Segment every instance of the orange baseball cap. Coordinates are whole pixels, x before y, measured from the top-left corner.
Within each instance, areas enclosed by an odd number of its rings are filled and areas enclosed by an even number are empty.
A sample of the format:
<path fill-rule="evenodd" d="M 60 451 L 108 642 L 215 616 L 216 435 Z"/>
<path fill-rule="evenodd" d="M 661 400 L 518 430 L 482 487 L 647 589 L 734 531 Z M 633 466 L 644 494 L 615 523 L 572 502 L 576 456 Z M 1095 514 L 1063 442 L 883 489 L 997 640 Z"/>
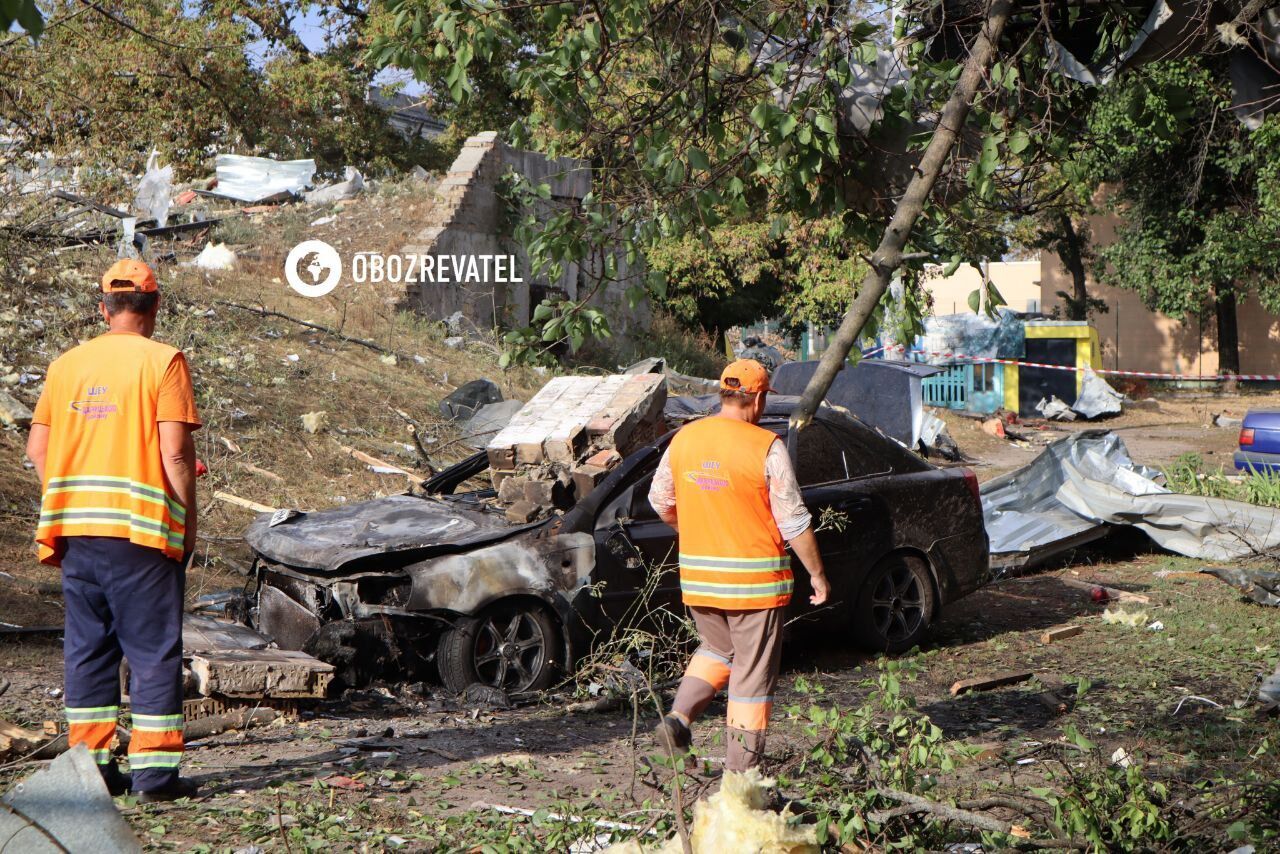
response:
<path fill-rule="evenodd" d="M 143 293 L 157 292 L 158 284 L 154 274 L 148 265 L 135 259 L 119 259 L 103 275 L 101 282 L 103 294 L 128 292 Z"/>
<path fill-rule="evenodd" d="M 720 380 L 721 389 L 728 391 L 740 391 L 749 393 L 770 392 L 777 392 L 770 386 L 768 371 L 761 363 L 753 359 L 740 359 L 727 366 L 722 373 Z"/>

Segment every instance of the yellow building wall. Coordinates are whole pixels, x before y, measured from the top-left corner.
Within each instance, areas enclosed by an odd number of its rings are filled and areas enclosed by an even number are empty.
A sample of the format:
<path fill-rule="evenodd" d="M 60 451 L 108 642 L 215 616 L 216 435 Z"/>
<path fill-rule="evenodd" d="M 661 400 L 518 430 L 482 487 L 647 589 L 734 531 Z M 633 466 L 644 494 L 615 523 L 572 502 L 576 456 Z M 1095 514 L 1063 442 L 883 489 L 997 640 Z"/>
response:
<path fill-rule="evenodd" d="M 1102 367 L 1100 353 L 1098 332 L 1095 328 L 1081 324 L 1072 326 L 1054 325 L 1039 326 L 1029 323 L 1025 328 L 1025 337 L 1031 339 L 1055 339 L 1070 338 L 1076 341 L 1076 371 L 1075 375 L 1077 395 L 1081 391 L 1085 368 L 1097 369 Z M 1003 365 L 1004 408 L 1015 413 L 1019 408 L 1019 367 L 1014 365 Z M 1069 405 L 1075 401 L 1063 401 Z"/>
<path fill-rule="evenodd" d="M 934 316 L 963 313 L 972 313 L 967 301 L 973 291 L 982 289 L 982 277 L 978 270 L 969 265 L 962 265 L 949 277 L 942 277 L 943 267 L 936 265 L 927 265 L 921 281 L 922 287 L 932 296 Z M 993 262 L 987 265 L 988 275 L 1010 309 L 1021 312 L 1027 311 L 1029 303 L 1039 304 L 1042 298 L 1041 277 L 1041 261 Z"/>

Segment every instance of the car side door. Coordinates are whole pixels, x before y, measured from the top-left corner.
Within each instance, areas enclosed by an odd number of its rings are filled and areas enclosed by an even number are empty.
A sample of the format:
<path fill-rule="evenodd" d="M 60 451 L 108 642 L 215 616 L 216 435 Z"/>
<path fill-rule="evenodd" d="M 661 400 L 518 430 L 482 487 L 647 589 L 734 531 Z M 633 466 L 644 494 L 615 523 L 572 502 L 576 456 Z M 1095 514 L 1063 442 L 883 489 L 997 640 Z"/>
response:
<path fill-rule="evenodd" d="M 790 432 L 787 438 L 802 496 L 810 512 L 831 591 L 826 607 L 815 611 L 808 601 L 811 590 L 807 574 L 798 560 L 793 560 L 797 582 L 790 611 L 802 622 L 838 626 L 851 609 L 869 560 L 873 559 L 880 533 L 891 525 L 886 506 L 876 498 L 874 484 L 877 479 L 893 473 L 892 463 L 819 418 L 803 430 Z"/>
<path fill-rule="evenodd" d="M 594 581 L 603 583 L 600 593 L 602 608 L 607 618 L 615 625 L 634 621 L 647 610 L 666 609 L 679 614 L 681 608 L 675 530 L 660 519 L 648 501 L 648 493 L 660 454 L 655 452 L 651 461 L 606 500 L 596 518 L 594 535 L 597 549 L 597 570 Z"/>

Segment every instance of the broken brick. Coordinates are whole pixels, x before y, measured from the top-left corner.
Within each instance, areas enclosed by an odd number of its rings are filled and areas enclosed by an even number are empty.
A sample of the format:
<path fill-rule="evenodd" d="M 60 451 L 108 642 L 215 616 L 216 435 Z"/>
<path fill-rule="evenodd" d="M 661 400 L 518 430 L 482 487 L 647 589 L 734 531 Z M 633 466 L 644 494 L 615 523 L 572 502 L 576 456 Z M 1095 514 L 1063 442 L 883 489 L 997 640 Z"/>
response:
<path fill-rule="evenodd" d="M 576 466 L 572 474 L 575 494 L 578 500 L 585 498 L 609 473 L 608 469 L 588 464 Z"/>
<path fill-rule="evenodd" d="M 557 485 L 555 481 L 531 479 L 524 481 L 523 496 L 524 500 L 535 504 L 541 507 L 549 507 L 553 505 L 553 489 Z"/>
<path fill-rule="evenodd" d="M 501 503 L 506 504 L 510 504 L 517 501 L 525 500 L 525 486 L 529 478 L 517 476 L 504 479 L 498 491 L 498 498 Z"/>
<path fill-rule="evenodd" d="M 524 500 L 520 500 L 511 505 L 505 512 L 506 518 L 510 521 L 516 524 L 525 524 L 535 519 L 543 508 L 531 502 Z"/>
<path fill-rule="evenodd" d="M 611 469 L 622 462 L 622 457 L 620 453 L 613 449 L 604 449 L 591 456 L 585 461 L 584 465 L 602 468 L 607 470 Z"/>

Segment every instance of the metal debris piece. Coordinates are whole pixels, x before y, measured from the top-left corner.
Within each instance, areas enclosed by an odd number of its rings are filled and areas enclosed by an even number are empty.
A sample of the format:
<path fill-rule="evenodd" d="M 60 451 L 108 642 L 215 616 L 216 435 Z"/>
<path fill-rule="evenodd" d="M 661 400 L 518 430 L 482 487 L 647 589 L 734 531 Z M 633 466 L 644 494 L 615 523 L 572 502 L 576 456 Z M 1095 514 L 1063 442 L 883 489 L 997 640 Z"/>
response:
<path fill-rule="evenodd" d="M 21 781 L 0 800 L 0 849 L 36 854 L 48 852 L 70 852 L 128 854 L 143 851 L 140 843 L 116 808 L 89 750 L 81 743 L 63 753 L 46 768 Z"/>
<path fill-rule="evenodd" d="M 992 568 L 1030 567 L 1042 563 L 1052 557 L 1105 535 L 1107 527 L 1085 519 L 1067 509 L 1055 496 L 1067 478 L 1062 464 L 1065 459 L 1083 459 L 1086 455 L 1099 471 L 1152 471 L 1136 466 L 1128 455 L 1122 440 L 1108 431 L 1090 430 L 1068 436 L 1050 445 L 1028 465 L 983 484 L 981 490 L 984 518 L 990 542 Z"/>
<path fill-rule="evenodd" d="M 1280 549 L 1280 511 L 1235 501 L 1172 493 L 1158 482 L 1164 478 L 1157 470 L 1133 463 L 1120 437 L 1103 430 L 1087 430 L 1057 440 L 1028 465 L 982 485 L 984 518 L 989 536 L 992 566 L 997 569 L 1031 566 L 1104 535 L 1111 524 L 1139 527 L 1164 549 L 1187 556 L 1211 560 L 1227 560 L 1272 553 Z"/>
<path fill-rule="evenodd" d="M 846 409 L 865 423 L 910 448 L 916 447 L 923 433 L 924 423 L 922 382 L 924 378 L 943 372 L 943 368 L 913 362 L 879 359 L 865 359 L 850 367 L 843 367 L 837 374 L 824 400 L 829 404 Z M 816 371 L 818 362 L 810 361 L 783 364 L 772 376 L 771 385 L 784 395 L 801 395 Z"/>
<path fill-rule="evenodd" d="M 275 201 L 285 201 L 300 195 L 305 188 L 312 185 L 316 166 L 314 159 L 278 161 L 269 158 L 224 154 L 216 156 L 217 188 L 212 191 L 198 191 L 205 195 L 251 204 L 263 204 Z"/>
<path fill-rule="evenodd" d="M 1062 401 L 1052 394 L 1048 400 L 1042 398 L 1035 406 L 1035 410 L 1048 420 L 1061 421 L 1075 421 L 1077 417 L 1076 413 Z"/>
<path fill-rule="evenodd" d="M 1110 386 L 1104 379 L 1091 369 L 1086 369 L 1083 374 L 1081 390 L 1071 409 L 1088 420 L 1092 420 L 1105 415 L 1122 413 L 1125 396 Z"/>
<path fill-rule="evenodd" d="M 1255 602 L 1272 607 L 1280 607 L 1280 572 L 1232 567 L 1203 567 L 1201 571 L 1211 575 L 1239 589 Z"/>
<path fill-rule="evenodd" d="M 268 639 L 242 624 L 216 619 L 207 615 L 187 614 L 183 617 L 182 632 L 183 650 L 186 655 L 214 650 L 245 649 L 265 649 L 268 645 Z"/>

